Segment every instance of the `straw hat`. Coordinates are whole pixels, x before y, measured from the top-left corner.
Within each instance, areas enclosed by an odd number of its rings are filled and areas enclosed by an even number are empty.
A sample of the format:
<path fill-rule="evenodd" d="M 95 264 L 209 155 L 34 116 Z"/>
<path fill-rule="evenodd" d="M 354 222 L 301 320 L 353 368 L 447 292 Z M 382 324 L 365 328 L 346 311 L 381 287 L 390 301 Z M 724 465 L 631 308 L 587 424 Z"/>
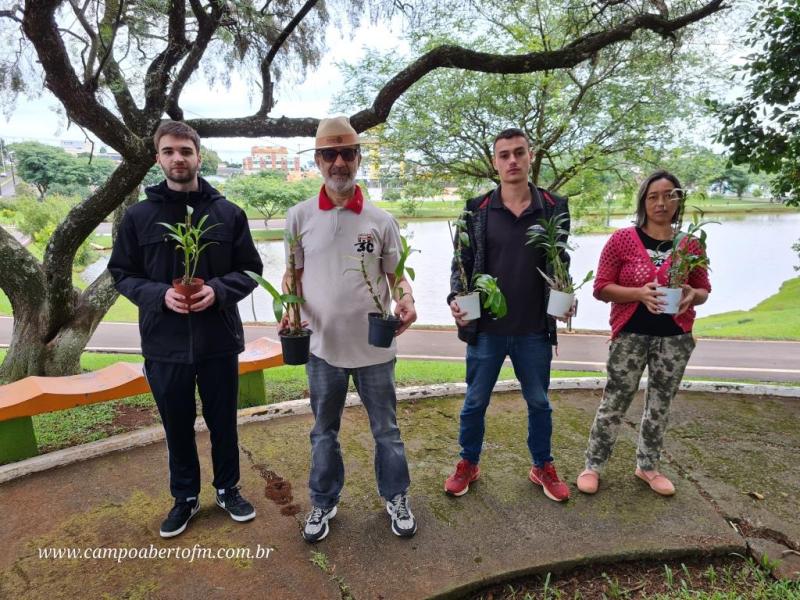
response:
<path fill-rule="evenodd" d="M 315 147 L 301 151 L 303 152 L 343 146 L 351 146 L 366 143 L 359 136 L 350 123 L 349 118 L 345 116 L 337 116 L 339 117 L 325 118 L 320 120 L 316 134 L 315 143 Z"/>

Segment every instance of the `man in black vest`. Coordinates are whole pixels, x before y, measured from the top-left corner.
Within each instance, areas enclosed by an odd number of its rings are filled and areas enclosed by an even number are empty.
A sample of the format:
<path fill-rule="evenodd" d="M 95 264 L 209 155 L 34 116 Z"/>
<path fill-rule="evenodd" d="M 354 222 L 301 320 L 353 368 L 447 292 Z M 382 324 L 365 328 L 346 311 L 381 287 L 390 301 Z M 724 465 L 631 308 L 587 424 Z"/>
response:
<path fill-rule="evenodd" d="M 163 421 L 169 455 L 170 491 L 176 502 L 159 529 L 164 538 L 180 535 L 199 508 L 200 470 L 194 432 L 196 414 L 195 387 L 199 389 L 203 415 L 210 432 L 216 503 L 239 523 L 255 518 L 255 508 L 239 494 L 239 457 L 237 427 L 238 355 L 244 348 L 244 334 L 236 304 L 252 292 L 256 284 L 244 271 L 262 272 L 262 262 L 252 240 L 245 213 L 197 175 L 201 164 L 199 135 L 190 127 L 182 122 L 167 121 L 161 124 L 154 135 L 156 159 L 167 180 L 146 190 L 147 199 L 128 208 L 121 223 L 108 267 L 118 291 L 139 307 L 139 323 L 146 376 Z M 200 256 L 195 276 L 204 280 L 201 290 L 187 298 L 170 285 L 184 274 L 183 256 L 163 224 L 183 223 L 188 211 L 195 227 L 206 216 L 201 243 L 209 243 Z"/>
<path fill-rule="evenodd" d="M 558 478 L 551 455 L 552 411 L 547 395 L 553 346 L 556 342 L 555 320 L 546 314 L 548 289 L 537 268 L 547 273 L 548 266 L 541 250 L 526 244 L 528 229 L 540 219 L 556 214 L 569 215 L 567 201 L 527 182 L 533 152 L 523 131 L 513 128 L 504 130 L 495 138 L 493 162 L 501 184 L 489 194 L 472 199 L 467 204 L 467 229 L 471 244 L 462 246 L 461 259 L 469 282 L 475 274 L 482 273 L 496 277 L 507 302 L 507 314 L 497 320 L 483 310 L 479 319 L 464 322 L 465 313 L 458 305 L 456 295 L 463 291 L 455 259 L 451 279 L 451 292 L 447 299 L 459 330 L 459 337 L 468 343 L 466 355 L 468 388 L 460 417 L 459 443 L 461 447 L 461 458 L 454 473 L 445 481 L 445 491 L 452 496 L 464 495 L 479 475 L 478 465 L 484 436 L 486 412 L 494 385 L 506 356 L 510 357 L 528 407 L 528 445 L 533 461 L 528 479 L 543 489 L 549 499 L 565 502 L 569 496 L 569 488 Z"/>

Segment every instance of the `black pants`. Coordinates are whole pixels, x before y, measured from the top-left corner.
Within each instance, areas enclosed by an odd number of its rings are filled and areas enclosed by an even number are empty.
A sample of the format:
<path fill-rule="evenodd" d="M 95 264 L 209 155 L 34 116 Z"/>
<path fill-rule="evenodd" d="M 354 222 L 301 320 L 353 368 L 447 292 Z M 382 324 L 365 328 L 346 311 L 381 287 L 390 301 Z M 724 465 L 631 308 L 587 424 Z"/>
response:
<path fill-rule="evenodd" d="M 197 496 L 200 491 L 200 468 L 195 440 L 194 424 L 196 417 L 195 384 L 198 389 L 202 404 L 202 413 L 210 433 L 214 477 L 213 484 L 216 489 L 226 489 L 237 485 L 240 476 L 237 428 L 238 360 L 237 354 L 192 364 L 176 364 L 145 359 L 145 373 L 161 416 L 165 431 L 169 456 L 170 490 L 173 497 L 181 499 Z"/>

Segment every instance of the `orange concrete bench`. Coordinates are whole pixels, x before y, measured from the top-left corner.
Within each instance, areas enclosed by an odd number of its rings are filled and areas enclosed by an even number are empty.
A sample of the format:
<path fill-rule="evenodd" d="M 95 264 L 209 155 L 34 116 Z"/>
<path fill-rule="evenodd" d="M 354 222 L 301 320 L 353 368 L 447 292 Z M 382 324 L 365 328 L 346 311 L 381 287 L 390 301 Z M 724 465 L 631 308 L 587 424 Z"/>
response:
<path fill-rule="evenodd" d="M 119 362 L 99 370 L 74 376 L 52 377 L 31 376 L 0 387 L 0 464 L 36 455 L 38 451 L 31 418 L 35 415 L 118 399 L 149 392 L 149 386 L 143 374 L 142 364 Z M 271 341 L 266 338 L 260 338 L 247 344 L 244 351 L 239 355 L 239 407 L 266 404 L 266 397 L 263 369 L 283 365 L 283 360 L 280 343 Z"/>

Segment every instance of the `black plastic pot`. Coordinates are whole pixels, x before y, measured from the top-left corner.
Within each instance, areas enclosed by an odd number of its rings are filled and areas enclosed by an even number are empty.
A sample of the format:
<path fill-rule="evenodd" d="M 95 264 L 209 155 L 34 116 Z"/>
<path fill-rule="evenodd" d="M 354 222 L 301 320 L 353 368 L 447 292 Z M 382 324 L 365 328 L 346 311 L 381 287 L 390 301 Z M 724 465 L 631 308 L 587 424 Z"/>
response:
<path fill-rule="evenodd" d="M 307 329 L 303 329 L 300 334 L 294 335 L 289 334 L 287 330 L 279 332 L 281 343 L 284 364 L 291 365 L 299 365 L 306 364 L 309 359 L 309 350 L 311 330 Z"/>
<path fill-rule="evenodd" d="M 400 326 L 402 322 L 398 317 L 391 315 L 385 319 L 381 313 L 368 313 L 369 323 L 368 341 L 370 345 L 378 347 L 386 348 L 390 347 L 396 331 Z"/>

